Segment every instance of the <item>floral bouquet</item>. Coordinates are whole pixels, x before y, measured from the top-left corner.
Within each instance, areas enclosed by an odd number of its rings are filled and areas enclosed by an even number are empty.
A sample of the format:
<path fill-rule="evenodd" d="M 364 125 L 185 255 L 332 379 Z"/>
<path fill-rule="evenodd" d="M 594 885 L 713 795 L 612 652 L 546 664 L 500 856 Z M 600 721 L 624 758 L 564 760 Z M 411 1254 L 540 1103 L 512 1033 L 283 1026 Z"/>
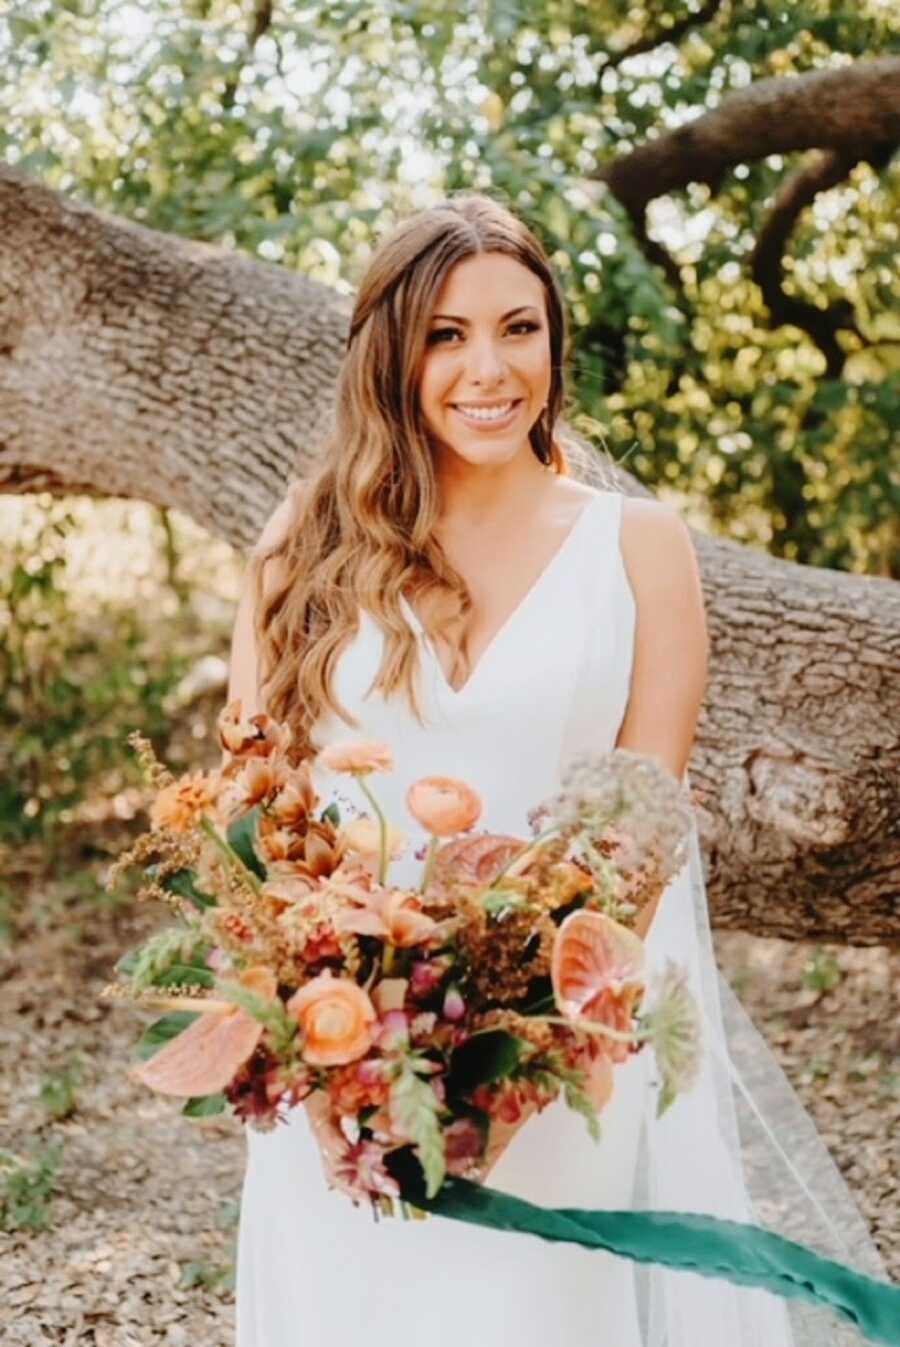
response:
<path fill-rule="evenodd" d="M 574 764 L 559 793 L 531 813 L 531 839 L 475 832 L 483 802 L 467 783 L 441 776 L 417 779 L 405 795 L 408 811 L 430 838 L 417 888 L 392 886 L 389 868 L 407 840 L 383 815 L 370 781 L 393 766 L 388 745 L 360 741 L 327 746 L 316 759 L 326 769 L 355 776 L 373 813 L 342 824 L 335 804 L 319 812 L 308 763 L 289 765 L 289 731 L 263 714 L 244 719 L 239 701 L 220 714 L 218 734 L 229 759 L 220 770 L 173 779 L 140 736 L 131 736 L 156 795 L 150 810 L 152 829 L 111 868 L 109 886 L 135 862 L 146 869 L 142 894 L 162 898 L 177 914 L 177 923 L 153 936 L 116 965 L 122 979 L 105 993 L 161 1006 L 170 1012 L 144 1032 L 133 1076 L 154 1090 L 185 1099 L 184 1113 L 201 1117 L 227 1108 L 254 1127 L 270 1128 L 304 1100 L 336 1183 L 353 1197 L 388 1201 L 422 1189 L 431 1199 L 449 1175 L 482 1180 L 493 1159 L 492 1137 L 562 1096 L 599 1137 L 598 1115 L 612 1092 L 614 1067 L 651 1044 L 662 1081 L 658 1113 L 693 1081 L 698 1058 L 698 1016 L 681 971 L 668 962 L 651 1008 L 645 1008 L 644 943 L 633 928 L 636 917 L 679 869 L 690 816 L 683 787 L 652 759 L 622 751 Z"/>
<path fill-rule="evenodd" d="M 380 1210 L 437 1215 L 691 1271 L 826 1305 L 854 1322 L 872 1341 L 900 1347 L 900 1290 L 754 1225 L 694 1213 L 544 1208 L 485 1186 L 484 1179 L 497 1154 L 494 1137 L 561 1096 L 599 1137 L 598 1116 L 613 1092 L 615 1067 L 651 1045 L 662 1083 L 657 1114 L 695 1081 L 699 1060 L 699 1017 L 682 969 L 667 959 L 648 1007 L 641 916 L 680 868 L 691 819 L 687 792 L 653 759 L 621 750 L 572 763 L 556 795 L 531 812 L 529 839 L 474 831 L 483 803 L 464 781 L 426 776 L 409 786 L 406 808 L 429 838 L 417 887 L 391 885 L 388 872 L 407 840 L 384 816 L 369 781 L 394 765 L 388 745 L 359 741 L 328 746 L 316 758 L 324 768 L 354 776 L 373 813 L 342 823 L 335 803 L 320 811 L 308 761 L 296 767 L 289 759 L 290 732 L 263 714 L 245 718 L 236 700 L 218 718 L 225 766 L 175 780 L 138 734 L 131 737 L 152 788 L 151 829 L 110 868 L 109 887 L 133 864 L 144 870 L 140 895 L 160 898 L 173 910 L 176 921 L 121 959 L 107 995 L 167 1010 L 142 1034 L 134 1076 L 152 1089 L 185 1099 L 182 1112 L 195 1117 L 231 1110 L 255 1128 L 272 1128 L 301 1102 L 309 1113 L 333 1185 Z"/>

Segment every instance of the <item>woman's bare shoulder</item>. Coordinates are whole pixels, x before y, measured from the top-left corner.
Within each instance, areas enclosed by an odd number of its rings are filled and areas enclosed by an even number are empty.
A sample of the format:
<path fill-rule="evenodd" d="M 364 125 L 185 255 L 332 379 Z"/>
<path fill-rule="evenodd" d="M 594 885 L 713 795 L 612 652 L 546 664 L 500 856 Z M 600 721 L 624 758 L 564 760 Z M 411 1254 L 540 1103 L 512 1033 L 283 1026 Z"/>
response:
<path fill-rule="evenodd" d="M 656 569 L 664 559 L 666 565 L 684 563 L 694 557 L 694 548 L 689 529 L 676 508 L 667 502 L 646 497 L 622 497 L 621 546 L 626 565 L 631 561 L 636 566 L 652 565 Z"/>

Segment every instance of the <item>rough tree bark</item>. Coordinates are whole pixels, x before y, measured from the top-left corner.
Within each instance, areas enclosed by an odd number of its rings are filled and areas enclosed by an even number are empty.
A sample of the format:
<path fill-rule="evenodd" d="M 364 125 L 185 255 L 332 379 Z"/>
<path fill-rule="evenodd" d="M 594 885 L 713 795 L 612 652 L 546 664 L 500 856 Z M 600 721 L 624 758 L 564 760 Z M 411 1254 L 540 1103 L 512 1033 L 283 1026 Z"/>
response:
<path fill-rule="evenodd" d="M 320 284 L 230 252 L 184 242 L 96 212 L 0 167 L 0 491 L 122 495 L 176 507 L 240 547 L 251 543 L 291 474 L 303 473 L 330 421 L 334 377 L 341 357 L 350 304 Z M 900 586 L 891 581 L 805 568 L 695 533 L 706 598 L 712 650 L 708 690 L 690 768 L 706 857 L 713 919 L 718 926 L 797 938 L 816 937 L 863 944 L 900 936 L 898 766 L 900 751 Z M 589 479 L 634 494 L 647 492 L 628 475 L 598 457 Z"/>

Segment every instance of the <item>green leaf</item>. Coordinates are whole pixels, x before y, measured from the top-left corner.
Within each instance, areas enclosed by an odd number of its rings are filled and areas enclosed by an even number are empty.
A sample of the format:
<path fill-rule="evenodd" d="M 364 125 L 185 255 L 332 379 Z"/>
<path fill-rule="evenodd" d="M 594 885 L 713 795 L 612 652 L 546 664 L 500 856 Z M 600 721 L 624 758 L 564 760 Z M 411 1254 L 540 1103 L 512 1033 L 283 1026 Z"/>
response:
<path fill-rule="evenodd" d="M 515 1069 L 527 1044 L 505 1030 L 497 1029 L 475 1034 L 453 1052 L 450 1062 L 447 1087 L 451 1093 L 469 1093 L 480 1085 L 491 1083 L 508 1077 Z"/>
<path fill-rule="evenodd" d="M 201 911 L 207 908 L 218 905 L 215 897 L 204 893 L 196 887 L 194 871 L 188 868 L 183 868 L 168 875 L 160 881 L 161 885 L 166 891 L 184 898 L 191 902 L 194 907 Z M 158 869 L 158 867 L 148 867 L 148 873 Z"/>
<path fill-rule="evenodd" d="M 529 903 L 524 895 L 515 891 L 506 891 L 502 890 L 487 890 L 482 900 L 482 906 L 489 915 L 500 916 L 507 911 L 536 911 L 540 909 Z"/>
<path fill-rule="evenodd" d="M 200 1118 L 218 1115 L 225 1111 L 226 1101 L 223 1094 L 218 1093 L 205 1096 L 193 1097 L 187 1100 L 181 1111 L 183 1116 L 195 1118 Z"/>
<path fill-rule="evenodd" d="M 404 1068 L 393 1081 L 390 1088 L 389 1105 L 392 1123 L 403 1133 L 411 1138 L 415 1145 L 415 1152 L 425 1176 L 427 1193 L 431 1197 L 438 1193 L 446 1173 L 446 1162 L 444 1137 L 439 1118 L 441 1106 L 429 1083 L 404 1064 Z"/>
<path fill-rule="evenodd" d="M 329 822 L 336 828 L 340 827 L 340 812 L 337 804 L 333 802 L 321 812 L 320 821 Z"/>
<path fill-rule="evenodd" d="M 197 1013 L 184 1011 L 174 1011 L 157 1020 L 144 1031 L 136 1046 L 136 1051 L 140 1060 L 147 1060 L 153 1057 L 157 1051 L 189 1027 L 198 1017 Z"/>
<path fill-rule="evenodd" d="M 567 1082 L 564 1087 L 564 1096 L 566 1104 L 570 1109 L 584 1117 L 591 1137 L 594 1141 L 599 1141 L 601 1137 L 601 1130 L 596 1110 L 590 1098 L 583 1088 L 571 1082 Z"/>
<path fill-rule="evenodd" d="M 260 879 L 266 879 L 266 868 L 256 854 L 255 843 L 257 821 L 260 811 L 258 805 L 233 822 L 227 830 L 227 839 L 229 844 L 247 868 Z"/>

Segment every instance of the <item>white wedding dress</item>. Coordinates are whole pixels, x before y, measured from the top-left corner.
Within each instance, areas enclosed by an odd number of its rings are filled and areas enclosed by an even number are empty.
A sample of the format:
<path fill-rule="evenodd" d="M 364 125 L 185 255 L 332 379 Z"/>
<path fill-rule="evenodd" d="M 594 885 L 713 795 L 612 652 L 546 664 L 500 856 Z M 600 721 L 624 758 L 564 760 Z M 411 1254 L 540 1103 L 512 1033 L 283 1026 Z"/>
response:
<path fill-rule="evenodd" d="M 628 1259 L 440 1218 L 374 1220 L 369 1209 L 328 1188 L 304 1110 L 299 1109 L 269 1133 L 247 1129 L 248 1155 L 238 1247 L 237 1347 L 619 1347 L 801 1347 L 866 1341 L 830 1312 L 694 1273 L 637 1264 Z M 420 642 L 420 687 L 427 726 L 421 727 L 402 698 L 367 695 L 380 663 L 383 635 L 366 611 L 336 670 L 336 694 L 361 722 L 357 731 L 329 713 L 316 726 L 317 745 L 362 737 L 383 740 L 394 749 L 395 771 L 368 778 L 387 817 L 411 837 L 410 849 L 390 870 L 394 883 L 417 882 L 423 863 L 412 854 L 426 841 L 405 809 L 404 795 L 413 780 L 432 773 L 464 779 L 479 791 L 486 807 L 477 829 L 529 837 L 528 812 L 559 787 L 562 769 L 573 754 L 613 749 L 629 694 L 636 612 L 619 545 L 622 497 L 594 489 L 555 556 L 493 639 L 461 691 L 452 691 L 411 607 L 402 601 Z M 787 1203 L 781 1213 L 766 1210 L 769 1226 L 878 1276 L 881 1266 L 856 1210 L 811 1125 L 732 997 L 721 1007 L 710 947 L 696 833 L 690 858 L 663 896 L 647 942 L 651 968 L 669 954 L 689 967 L 707 1031 L 706 1067 L 696 1088 L 656 1121 L 656 1077 L 649 1049 L 616 1070 L 614 1096 L 601 1116 L 602 1141 L 591 1141 L 584 1122 L 559 1101 L 521 1128 L 489 1177 L 490 1186 L 546 1206 L 690 1210 L 763 1223 L 745 1187 L 720 1013 L 728 1016 L 730 1039 L 750 1033 L 746 1060 L 764 1064 L 782 1095 L 770 1105 L 769 1121 L 787 1099 L 784 1125 L 797 1124 L 782 1176 L 769 1157 L 779 1147 L 760 1125 L 757 1163 L 770 1181 L 758 1191 Z M 321 808 L 336 799 L 343 819 L 371 811 L 353 779 L 314 768 Z M 822 1207 L 808 1188 L 812 1166 L 826 1166 L 830 1191 Z M 751 1122 L 758 1110 L 742 1100 Z"/>

